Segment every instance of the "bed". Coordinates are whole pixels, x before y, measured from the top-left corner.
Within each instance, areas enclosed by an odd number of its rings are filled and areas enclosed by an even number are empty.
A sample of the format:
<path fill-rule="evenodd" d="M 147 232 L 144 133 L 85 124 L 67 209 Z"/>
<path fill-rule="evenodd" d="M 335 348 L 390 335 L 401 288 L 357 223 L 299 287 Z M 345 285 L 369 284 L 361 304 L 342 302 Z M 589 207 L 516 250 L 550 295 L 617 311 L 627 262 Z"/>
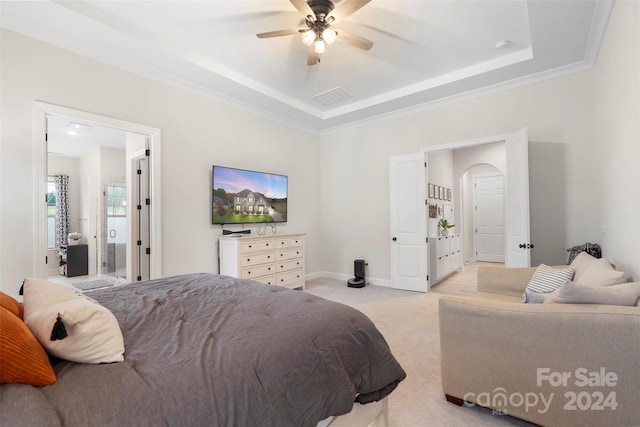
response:
<path fill-rule="evenodd" d="M 302 292 L 219 275 L 201 273 L 177 276 L 94 291 L 87 293 L 116 317 L 124 342 L 124 362 L 93 364 L 51 360 L 57 380 L 53 385 L 37 387 L 21 384 L 0 385 L 1 425 L 121 426 L 167 425 L 172 426 L 309 426 L 339 424 L 340 415 L 370 410 L 375 416 L 386 409 L 386 398 L 406 376 L 381 334 L 367 317 L 355 309 Z"/>

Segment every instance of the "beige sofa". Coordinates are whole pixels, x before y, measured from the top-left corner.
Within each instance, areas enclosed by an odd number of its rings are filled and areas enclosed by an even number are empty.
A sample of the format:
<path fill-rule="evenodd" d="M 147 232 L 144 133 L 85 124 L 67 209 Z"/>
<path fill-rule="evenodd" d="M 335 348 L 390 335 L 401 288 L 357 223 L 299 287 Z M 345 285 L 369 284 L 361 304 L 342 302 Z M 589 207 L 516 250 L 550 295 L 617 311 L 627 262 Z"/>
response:
<path fill-rule="evenodd" d="M 546 426 L 640 426 L 640 301 L 634 306 L 620 306 L 593 304 L 522 304 L 522 294 L 536 268 L 509 268 L 482 266 L 478 272 L 478 292 L 473 298 L 443 297 L 440 302 L 440 328 L 442 383 L 447 400 L 460 405 L 479 405 L 493 409 L 496 415 L 506 414 Z"/>

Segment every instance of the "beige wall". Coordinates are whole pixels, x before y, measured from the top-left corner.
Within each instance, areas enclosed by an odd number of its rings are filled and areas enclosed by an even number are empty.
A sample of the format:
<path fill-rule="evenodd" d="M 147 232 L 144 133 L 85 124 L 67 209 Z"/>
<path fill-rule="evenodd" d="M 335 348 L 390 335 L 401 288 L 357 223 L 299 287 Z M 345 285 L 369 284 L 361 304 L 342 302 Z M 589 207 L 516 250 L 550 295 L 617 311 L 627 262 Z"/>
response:
<path fill-rule="evenodd" d="M 566 241 L 562 242 L 563 250 L 573 244 L 598 239 L 597 219 L 582 212 L 591 208 L 598 199 L 591 189 L 597 180 L 590 172 L 595 161 L 593 129 L 593 92 L 592 73 L 584 72 L 486 96 L 323 136 L 321 174 L 323 180 L 322 203 L 322 257 L 325 270 L 347 273 L 354 258 L 363 258 L 369 262 L 369 272 L 372 277 L 388 279 L 390 272 L 389 264 L 388 159 L 390 155 L 417 152 L 423 147 L 513 132 L 527 125 L 532 147 L 558 146 L 565 155 L 561 170 L 547 171 L 547 164 L 538 162 L 540 156 L 533 156 L 529 169 L 568 177 L 566 181 L 561 180 L 557 185 L 567 185 L 564 200 L 531 199 L 532 207 L 545 203 L 560 203 L 564 212 L 562 217 L 545 218 L 544 221 L 556 221 L 566 229 Z M 567 262 L 564 258 L 547 262 Z"/>
<path fill-rule="evenodd" d="M 323 135 L 309 134 L 206 96 L 144 78 L 3 30 L 0 42 L 1 59 L 0 232 L 0 288 L 15 295 L 23 278 L 33 272 L 33 214 L 35 197 L 33 193 L 33 100 L 40 100 L 162 129 L 162 274 L 167 275 L 200 271 L 216 272 L 216 241 L 221 229 L 210 224 L 210 170 L 212 163 L 289 175 L 290 221 L 278 230 L 308 233 L 307 271 L 352 274 L 354 258 L 368 261 L 370 277 L 389 279 L 388 159 L 391 155 L 418 152 L 422 147 L 512 132 L 525 126 L 529 128 L 532 223 L 533 240 L 552 224 L 562 229 L 565 237 L 552 245 L 566 247 L 590 241 L 602 243 L 607 257 L 638 279 L 640 256 L 638 174 L 640 167 L 638 86 L 639 64 L 638 2 L 618 1 L 615 5 L 596 69 Z"/>
<path fill-rule="evenodd" d="M 567 262 L 566 248 L 587 242 L 599 242 L 603 247 L 606 257 L 640 281 L 639 189 L 640 154 L 639 61 L 640 56 L 639 1 L 616 1 L 595 71 L 588 71 L 379 122 L 324 136 L 322 142 L 322 251 L 323 267 L 326 271 L 349 273 L 353 258 L 368 260 L 370 276 L 389 279 L 388 159 L 390 155 L 417 152 L 422 147 L 512 132 L 526 126 L 529 132 L 530 195 L 532 240 L 536 246 L 532 253 L 532 260 L 551 264 Z M 600 230 L 603 222 L 606 226 L 606 234 Z"/>
<path fill-rule="evenodd" d="M 0 192 L 0 289 L 15 296 L 23 278 L 34 274 L 34 227 L 33 101 L 38 100 L 162 129 L 162 275 L 196 272 L 217 272 L 217 239 L 221 228 L 210 224 L 211 165 L 217 164 L 289 175 L 289 222 L 278 226 L 278 231 L 307 232 L 307 268 L 310 273 L 321 269 L 318 247 L 320 206 L 316 195 L 320 193 L 318 137 L 273 121 L 214 99 L 123 71 L 2 29 L 0 41 L 1 79 Z"/>
<path fill-rule="evenodd" d="M 612 260 L 618 268 L 623 269 L 636 280 L 640 280 L 640 91 L 640 1 L 616 1 L 594 72 L 594 100 L 596 123 L 595 129 L 596 159 L 590 173 L 597 181 L 597 191 L 600 196 L 595 207 L 582 214 L 589 215 L 597 211 L 599 240 L 603 246 L 604 256 Z"/>

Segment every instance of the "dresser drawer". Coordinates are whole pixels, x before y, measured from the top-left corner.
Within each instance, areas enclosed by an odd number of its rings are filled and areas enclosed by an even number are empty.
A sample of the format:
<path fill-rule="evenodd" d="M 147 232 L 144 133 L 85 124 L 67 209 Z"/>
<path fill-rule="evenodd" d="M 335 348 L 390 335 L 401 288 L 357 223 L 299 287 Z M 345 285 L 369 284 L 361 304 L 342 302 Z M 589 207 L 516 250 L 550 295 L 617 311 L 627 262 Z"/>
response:
<path fill-rule="evenodd" d="M 294 288 L 303 285 L 302 269 L 297 269 L 299 270 L 295 270 L 288 272 L 282 273 L 278 273 L 276 277 L 276 285 L 282 286 L 290 288 Z"/>
<path fill-rule="evenodd" d="M 260 250 L 271 250 L 275 248 L 277 246 L 275 245 L 276 241 L 274 240 L 263 240 L 265 241 L 260 241 Z"/>
<path fill-rule="evenodd" d="M 303 242 L 302 238 L 296 238 L 288 240 L 288 246 L 293 248 L 294 247 L 302 247 L 303 243 Z"/>
<path fill-rule="evenodd" d="M 279 273 L 302 268 L 302 259 L 292 259 L 294 260 L 290 260 L 276 263 L 276 271 Z"/>
<path fill-rule="evenodd" d="M 276 241 L 275 247 L 278 249 L 288 248 L 290 246 L 289 244 L 289 240 L 287 239 L 280 239 Z"/>
<path fill-rule="evenodd" d="M 243 267 L 261 264 L 272 263 L 274 260 L 274 255 L 271 253 L 254 253 L 256 254 L 242 255 L 241 266 Z"/>
<path fill-rule="evenodd" d="M 251 241 L 247 242 L 242 242 L 241 245 L 240 250 L 243 254 L 255 252 L 260 250 L 260 243 L 262 242 L 256 241 Z"/>
<path fill-rule="evenodd" d="M 272 275 L 268 276 L 263 276 L 252 280 L 265 284 L 272 285 L 276 285 L 276 277 L 275 275 Z"/>
<path fill-rule="evenodd" d="M 301 248 L 296 248 L 298 249 L 279 250 L 276 254 L 276 261 L 288 260 L 301 257 L 303 256 L 303 249 Z"/>
<path fill-rule="evenodd" d="M 258 265 L 247 267 L 243 267 L 241 271 L 241 278 L 246 279 L 254 279 L 258 277 L 267 275 L 271 275 L 275 272 L 275 268 L 273 264 L 261 264 L 263 265 Z"/>

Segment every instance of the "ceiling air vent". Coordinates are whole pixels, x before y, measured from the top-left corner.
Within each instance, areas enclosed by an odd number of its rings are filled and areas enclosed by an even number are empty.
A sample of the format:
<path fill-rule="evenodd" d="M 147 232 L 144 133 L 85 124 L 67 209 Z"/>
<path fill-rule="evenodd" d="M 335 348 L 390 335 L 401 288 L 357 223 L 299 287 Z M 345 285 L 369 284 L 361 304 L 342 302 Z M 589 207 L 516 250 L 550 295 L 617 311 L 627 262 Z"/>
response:
<path fill-rule="evenodd" d="M 337 87 L 328 91 L 318 94 L 312 97 L 316 101 L 326 106 L 332 105 L 346 100 L 352 98 L 353 96 L 341 88 Z"/>

